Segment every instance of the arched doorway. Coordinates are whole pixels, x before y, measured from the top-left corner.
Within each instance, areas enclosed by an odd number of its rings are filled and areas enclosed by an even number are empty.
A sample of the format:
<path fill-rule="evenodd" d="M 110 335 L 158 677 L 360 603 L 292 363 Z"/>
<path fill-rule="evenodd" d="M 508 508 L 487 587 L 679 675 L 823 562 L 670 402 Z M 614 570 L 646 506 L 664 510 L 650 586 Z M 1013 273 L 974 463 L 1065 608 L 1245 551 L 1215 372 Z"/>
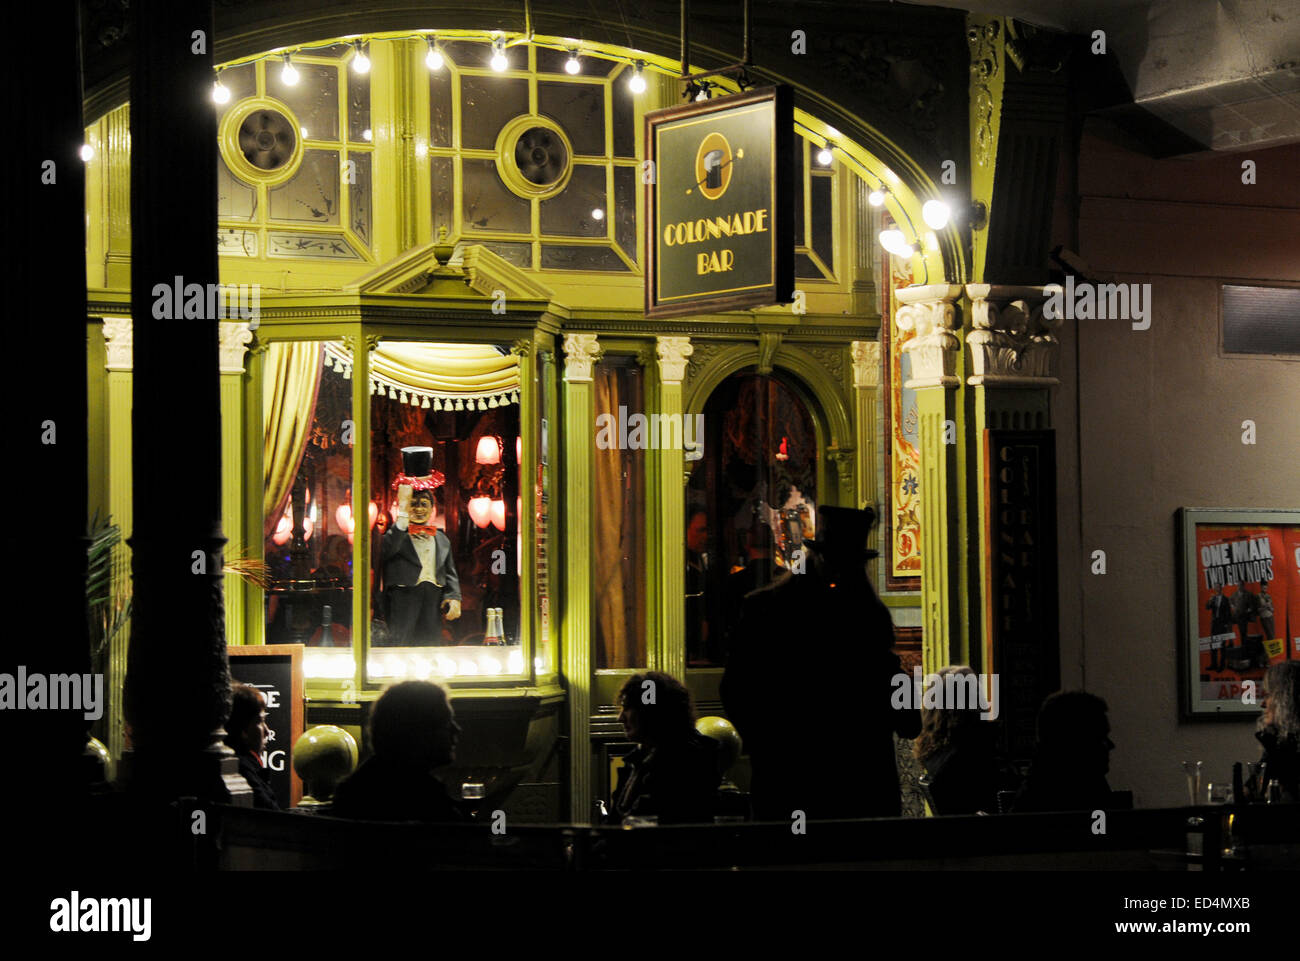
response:
<path fill-rule="evenodd" d="M 752 367 L 731 374 L 716 387 L 704 407 L 704 456 L 692 464 L 686 492 L 686 640 L 688 668 L 723 667 L 744 594 L 770 583 L 781 571 L 802 567 L 804 539 L 814 536 L 819 463 L 816 420 L 802 390 L 785 374 L 760 374 Z"/>

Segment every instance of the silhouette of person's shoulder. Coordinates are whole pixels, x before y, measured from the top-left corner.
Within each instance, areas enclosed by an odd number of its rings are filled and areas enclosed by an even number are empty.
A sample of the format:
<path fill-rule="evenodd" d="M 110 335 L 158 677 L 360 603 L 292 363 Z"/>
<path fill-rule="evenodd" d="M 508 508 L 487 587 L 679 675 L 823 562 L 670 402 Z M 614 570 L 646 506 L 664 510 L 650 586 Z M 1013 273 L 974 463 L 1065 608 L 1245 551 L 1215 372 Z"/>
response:
<path fill-rule="evenodd" d="M 457 822 L 466 820 L 465 815 L 450 797 L 441 781 L 430 773 L 419 771 L 373 756 L 337 787 L 332 812 L 335 816 L 360 820 L 393 821 Z"/>

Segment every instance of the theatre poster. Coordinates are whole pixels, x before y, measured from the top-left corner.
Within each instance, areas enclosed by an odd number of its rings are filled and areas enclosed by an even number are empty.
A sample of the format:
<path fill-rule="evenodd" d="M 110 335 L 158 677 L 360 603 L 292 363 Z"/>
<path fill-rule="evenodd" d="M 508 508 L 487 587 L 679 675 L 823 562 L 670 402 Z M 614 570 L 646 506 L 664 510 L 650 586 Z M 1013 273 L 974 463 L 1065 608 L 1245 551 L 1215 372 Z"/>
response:
<path fill-rule="evenodd" d="M 1300 657 L 1300 511 L 1183 509 L 1179 513 L 1181 573 L 1183 700 L 1184 716 L 1199 717 L 1257 713 L 1264 674 L 1269 665 Z"/>

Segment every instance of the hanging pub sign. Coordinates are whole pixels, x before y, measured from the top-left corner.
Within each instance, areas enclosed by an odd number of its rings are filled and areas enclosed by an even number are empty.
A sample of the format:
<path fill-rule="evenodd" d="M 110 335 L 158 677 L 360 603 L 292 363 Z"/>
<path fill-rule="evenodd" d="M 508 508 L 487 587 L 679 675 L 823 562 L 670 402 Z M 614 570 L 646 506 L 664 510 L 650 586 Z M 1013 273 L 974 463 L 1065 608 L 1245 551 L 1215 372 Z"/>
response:
<path fill-rule="evenodd" d="M 790 87 L 776 85 L 736 95 L 647 113 L 645 146 L 651 162 L 646 209 L 648 226 L 646 286 L 646 316 L 661 317 L 789 303 L 793 296 L 794 279 L 793 198 L 793 107 Z"/>

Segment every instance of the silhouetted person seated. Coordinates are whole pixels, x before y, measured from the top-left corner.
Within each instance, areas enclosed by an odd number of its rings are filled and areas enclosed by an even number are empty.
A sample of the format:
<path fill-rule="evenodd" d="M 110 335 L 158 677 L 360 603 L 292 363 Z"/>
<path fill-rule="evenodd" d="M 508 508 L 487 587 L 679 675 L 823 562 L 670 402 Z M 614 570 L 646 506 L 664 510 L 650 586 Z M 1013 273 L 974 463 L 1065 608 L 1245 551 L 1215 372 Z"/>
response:
<path fill-rule="evenodd" d="M 721 778 L 718 741 L 695 731 L 695 713 L 689 691 L 677 679 L 656 670 L 632 675 L 621 688 L 618 701 L 621 707 L 619 718 L 628 737 L 639 746 L 625 757 L 612 798 L 608 819 L 617 824 L 628 816 L 657 818 L 659 823 L 712 823 Z"/>
<path fill-rule="evenodd" d="M 470 819 L 451 797 L 442 783 L 431 771 L 452 762 L 460 729 L 444 688 L 426 681 L 405 681 L 389 687 L 374 704 L 369 722 L 372 756 L 336 788 L 331 814 L 337 817 L 376 821 L 458 822 Z"/>
<path fill-rule="evenodd" d="M 865 547 L 876 516 L 872 510 L 822 507 L 814 540 L 806 540 L 806 572 L 784 571 L 771 584 L 745 596 L 719 693 L 729 717 L 742 737 L 751 762 L 751 795 L 756 819 L 788 821 L 797 810 L 809 819 L 896 817 L 902 812 L 893 734 L 912 740 L 920 731 L 919 711 L 893 708 L 894 678 L 902 669 L 895 652 L 892 618 L 867 577 L 866 563 L 877 554 Z"/>
<path fill-rule="evenodd" d="M 1251 795 L 1253 800 L 1267 801 L 1269 781 L 1277 780 L 1281 791 L 1280 801 L 1291 803 L 1300 802 L 1300 661 L 1289 660 L 1270 666 L 1263 679 L 1263 707 L 1255 735 L 1264 750 L 1257 780 L 1252 786 Z"/>
<path fill-rule="evenodd" d="M 1105 700 L 1080 690 L 1054 693 L 1044 701 L 1037 718 L 1037 748 L 1032 768 L 1011 809 L 1016 813 L 1107 809 L 1113 806 L 1106 776 L 1109 766 L 1109 753 L 1115 747 L 1109 738 L 1110 729 Z"/>
<path fill-rule="evenodd" d="M 281 810 L 276 795 L 267 780 L 262 760 L 269 731 L 266 721 L 266 698 L 257 688 L 232 680 L 232 709 L 225 726 L 226 732 L 225 743 L 236 753 L 239 763 L 239 772 L 248 782 L 253 792 L 254 808 Z"/>
<path fill-rule="evenodd" d="M 923 765 L 929 781 L 928 791 L 933 813 L 937 815 L 973 814 L 977 812 L 997 813 L 997 792 L 999 788 L 999 765 L 994 744 L 995 726 L 981 720 L 977 697 L 968 708 L 923 708 L 921 712 L 921 732 L 913 744 L 914 757 Z M 940 684 L 950 675 L 975 676 L 971 668 L 964 666 L 947 666 L 939 671 Z"/>

